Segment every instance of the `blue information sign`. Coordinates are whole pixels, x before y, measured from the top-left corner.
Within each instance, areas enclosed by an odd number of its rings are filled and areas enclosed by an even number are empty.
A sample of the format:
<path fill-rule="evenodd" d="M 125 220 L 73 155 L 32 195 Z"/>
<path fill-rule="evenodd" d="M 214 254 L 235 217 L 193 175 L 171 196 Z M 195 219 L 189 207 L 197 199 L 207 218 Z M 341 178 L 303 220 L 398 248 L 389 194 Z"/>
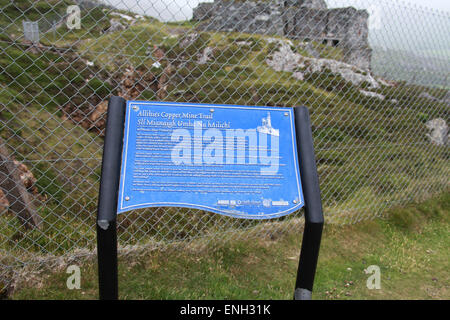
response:
<path fill-rule="evenodd" d="M 124 141 L 119 192 L 118 213 L 140 208 L 169 206 L 195 208 L 239 218 L 256 219 L 265 219 L 283 216 L 300 209 L 304 204 L 298 164 L 293 114 L 293 108 L 221 105 L 128 101 L 126 111 Z"/>

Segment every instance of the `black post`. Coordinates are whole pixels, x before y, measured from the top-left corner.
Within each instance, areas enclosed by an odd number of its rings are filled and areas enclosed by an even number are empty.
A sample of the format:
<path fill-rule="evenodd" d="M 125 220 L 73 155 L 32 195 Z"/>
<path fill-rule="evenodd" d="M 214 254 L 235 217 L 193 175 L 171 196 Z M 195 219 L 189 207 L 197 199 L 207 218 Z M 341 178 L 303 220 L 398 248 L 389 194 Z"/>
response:
<path fill-rule="evenodd" d="M 114 300 L 118 299 L 118 274 L 117 251 L 117 240 L 116 221 L 121 161 L 123 143 L 126 101 L 120 97 L 113 96 L 109 101 L 107 115 L 105 138 L 103 153 L 97 219 L 97 242 L 98 264 L 99 288 L 99 298 L 102 300 Z"/>
<path fill-rule="evenodd" d="M 312 292 L 320 245 L 323 226 L 324 222 L 318 177 L 313 144 L 309 113 L 306 107 L 303 106 L 294 108 L 296 134 L 298 158 L 303 192 L 305 204 L 305 225 L 300 256 L 294 295 L 294 300 L 310 300 Z"/>

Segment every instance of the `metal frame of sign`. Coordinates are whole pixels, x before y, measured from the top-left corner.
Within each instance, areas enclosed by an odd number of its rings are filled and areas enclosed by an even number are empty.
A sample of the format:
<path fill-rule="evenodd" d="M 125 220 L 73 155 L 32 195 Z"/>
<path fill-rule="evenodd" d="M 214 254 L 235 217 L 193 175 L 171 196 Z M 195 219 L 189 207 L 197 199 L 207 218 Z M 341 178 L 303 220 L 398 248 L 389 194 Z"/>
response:
<path fill-rule="evenodd" d="M 99 288 L 99 298 L 103 300 L 113 300 L 118 299 L 118 276 L 116 219 L 119 196 L 119 189 L 125 122 L 126 100 L 120 97 L 113 96 L 109 101 L 107 115 L 105 138 L 103 153 L 97 219 L 97 244 Z M 294 300 L 307 300 L 311 298 L 324 220 L 313 143 L 308 109 L 302 106 L 293 108 L 295 127 L 297 151 L 303 195 L 305 214 L 305 224 L 295 287 L 294 294 Z"/>

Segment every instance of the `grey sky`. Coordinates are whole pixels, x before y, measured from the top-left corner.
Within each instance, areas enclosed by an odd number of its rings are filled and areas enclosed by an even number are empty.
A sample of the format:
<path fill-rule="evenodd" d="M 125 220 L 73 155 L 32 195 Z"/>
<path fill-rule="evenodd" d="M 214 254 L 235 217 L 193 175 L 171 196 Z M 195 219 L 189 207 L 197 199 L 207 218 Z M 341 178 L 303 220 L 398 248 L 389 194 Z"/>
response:
<path fill-rule="evenodd" d="M 414 5 L 418 5 L 435 9 L 443 11 L 450 12 L 450 1 L 448 0 L 402 0 L 406 3 L 412 4 Z"/>

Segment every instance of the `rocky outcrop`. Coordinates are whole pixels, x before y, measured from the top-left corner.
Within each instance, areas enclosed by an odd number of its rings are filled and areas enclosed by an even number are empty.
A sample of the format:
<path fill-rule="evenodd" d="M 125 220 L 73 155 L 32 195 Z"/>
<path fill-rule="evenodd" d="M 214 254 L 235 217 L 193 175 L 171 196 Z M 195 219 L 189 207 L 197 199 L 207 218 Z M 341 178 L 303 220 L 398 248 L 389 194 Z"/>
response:
<path fill-rule="evenodd" d="M 445 146 L 449 144 L 449 130 L 448 125 L 447 125 L 445 120 L 441 118 L 436 118 L 429 121 L 425 123 L 426 127 L 432 132 L 426 134 L 426 135 L 429 139 L 431 143 L 440 146 Z"/>
<path fill-rule="evenodd" d="M 265 62 L 276 71 L 291 72 L 295 79 L 302 80 L 308 75 L 328 71 L 334 74 L 340 75 L 343 79 L 355 86 L 359 86 L 365 83 L 368 89 L 375 89 L 380 88 L 380 83 L 367 72 L 363 69 L 350 64 L 330 59 L 316 58 L 310 58 L 294 52 L 292 48 L 293 43 L 289 40 L 274 39 L 268 39 L 269 42 L 274 42 L 277 44 L 277 48 Z"/>
<path fill-rule="evenodd" d="M 210 2 L 206 3 L 199 3 L 197 7 L 193 10 L 193 20 L 197 21 L 201 21 L 210 19 L 213 17 L 214 11 L 212 10 L 214 6 L 214 3 Z"/>
<path fill-rule="evenodd" d="M 440 99 L 435 97 L 430 94 L 426 92 L 422 92 L 417 96 L 420 98 L 422 98 L 430 100 L 434 102 L 443 103 L 444 103 L 450 106 L 450 91 L 448 91 L 444 96 L 444 97 Z"/>
<path fill-rule="evenodd" d="M 369 71 L 372 51 L 368 43 L 368 13 L 364 10 L 358 10 L 352 7 L 328 9 L 324 0 L 295 0 L 281 1 L 277 0 L 267 1 L 243 1 L 217 0 L 212 3 L 201 3 L 194 11 L 192 19 L 205 22 L 200 26 L 206 31 L 230 31 L 284 36 L 291 39 L 303 40 L 313 40 L 343 49 L 343 61 Z"/>
<path fill-rule="evenodd" d="M 124 30 L 126 29 L 126 26 L 124 25 L 119 21 L 115 19 L 110 19 L 110 27 L 104 31 L 106 32 L 104 33 L 111 33 Z"/>
<path fill-rule="evenodd" d="M 199 10 L 195 9 L 193 15 L 194 19 L 199 21 L 209 19 L 208 23 L 203 25 L 203 29 L 207 31 L 213 31 L 217 30 L 230 32 L 235 31 L 250 33 L 268 34 L 275 35 L 284 35 L 283 29 L 282 8 L 277 2 L 272 1 L 262 2 L 246 1 L 242 2 L 226 1 L 221 0 L 207 5 L 201 6 Z"/>
<path fill-rule="evenodd" d="M 291 5 L 296 5 L 300 7 L 303 7 L 315 9 L 327 9 L 327 6 L 325 0 L 292 0 L 290 1 Z"/>

